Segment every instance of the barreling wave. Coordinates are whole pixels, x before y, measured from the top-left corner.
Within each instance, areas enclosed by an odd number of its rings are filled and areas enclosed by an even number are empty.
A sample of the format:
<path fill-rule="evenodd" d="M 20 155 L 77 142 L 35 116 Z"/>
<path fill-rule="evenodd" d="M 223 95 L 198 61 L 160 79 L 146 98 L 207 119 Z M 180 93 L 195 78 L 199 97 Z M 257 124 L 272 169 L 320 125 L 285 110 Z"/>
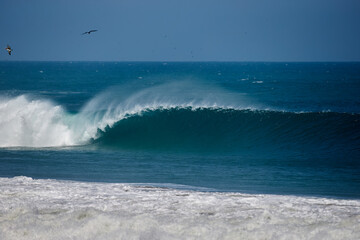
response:
<path fill-rule="evenodd" d="M 345 149 L 358 150 L 360 135 L 359 115 L 326 112 L 322 113 L 297 113 L 260 110 L 244 110 L 213 108 L 194 108 L 188 107 L 182 108 L 177 107 L 168 109 L 145 110 L 136 114 L 130 115 L 115 123 L 112 127 L 108 126 L 98 132 L 98 138 L 93 141 L 101 145 L 129 148 L 174 149 L 221 150 L 242 150 L 260 149 L 264 150 L 268 149 L 281 148 L 285 150 L 289 148 L 297 148 L 335 150 Z"/>
<path fill-rule="evenodd" d="M 283 111 L 267 110 L 249 100 L 243 96 L 236 96 L 214 88 L 208 89 L 181 84 L 175 83 L 143 89 L 124 89 L 117 88 L 104 92 L 88 102 L 78 114 L 69 114 L 63 107 L 43 99 L 36 99 L 23 95 L 11 98 L 4 98 L 0 100 L 0 147 L 50 147 L 95 144 L 102 147 L 111 147 L 129 149 L 213 150 L 217 151 L 221 150 L 240 151 L 258 149 L 266 151 L 276 148 L 285 149 L 290 148 L 337 150 L 345 149 L 358 153 L 360 144 L 360 114 L 356 114 L 329 112 L 309 112 L 299 113 Z"/>

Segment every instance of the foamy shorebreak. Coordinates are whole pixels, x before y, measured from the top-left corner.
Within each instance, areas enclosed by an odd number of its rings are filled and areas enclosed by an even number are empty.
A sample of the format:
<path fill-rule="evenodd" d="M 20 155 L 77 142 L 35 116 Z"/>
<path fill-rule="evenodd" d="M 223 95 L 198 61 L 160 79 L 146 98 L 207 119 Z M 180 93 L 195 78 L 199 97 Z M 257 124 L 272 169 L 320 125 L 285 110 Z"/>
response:
<path fill-rule="evenodd" d="M 26 177 L 17 177 L 13 178 L 0 178 L 0 239 L 140 239 L 360 239 L 360 200 L 347 200 L 311 197 L 210 192 L 187 190 L 178 190 L 166 187 L 154 187 L 130 184 L 110 183 L 97 183 L 51 180 L 36 180 Z"/>

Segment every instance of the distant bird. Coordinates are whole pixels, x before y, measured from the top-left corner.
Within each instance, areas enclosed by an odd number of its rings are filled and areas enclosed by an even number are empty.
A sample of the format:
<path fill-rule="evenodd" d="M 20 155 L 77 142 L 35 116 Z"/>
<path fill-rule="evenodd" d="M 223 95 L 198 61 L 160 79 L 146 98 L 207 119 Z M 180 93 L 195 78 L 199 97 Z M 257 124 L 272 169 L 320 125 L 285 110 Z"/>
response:
<path fill-rule="evenodd" d="M 92 30 L 82 33 L 82 35 L 86 34 L 90 34 L 90 33 L 98 31 L 99 30 Z"/>
<path fill-rule="evenodd" d="M 12 48 L 8 45 L 7 44 L 7 48 L 5 48 L 8 52 L 9 55 L 11 55 L 11 53 L 13 50 L 14 49 L 10 49 Z"/>

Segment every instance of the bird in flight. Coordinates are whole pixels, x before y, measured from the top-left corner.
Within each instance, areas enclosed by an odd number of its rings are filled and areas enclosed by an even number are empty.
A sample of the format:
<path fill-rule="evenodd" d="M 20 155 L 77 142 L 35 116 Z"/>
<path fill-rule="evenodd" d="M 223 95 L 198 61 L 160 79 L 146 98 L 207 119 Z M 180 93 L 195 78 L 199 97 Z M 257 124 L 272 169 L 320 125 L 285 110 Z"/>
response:
<path fill-rule="evenodd" d="M 99 30 L 92 30 L 82 33 L 82 35 L 86 34 L 90 34 L 90 33 L 98 31 Z"/>
<path fill-rule="evenodd" d="M 5 48 L 8 52 L 9 55 L 11 55 L 11 52 L 14 50 L 8 45 L 7 44 L 7 48 Z"/>

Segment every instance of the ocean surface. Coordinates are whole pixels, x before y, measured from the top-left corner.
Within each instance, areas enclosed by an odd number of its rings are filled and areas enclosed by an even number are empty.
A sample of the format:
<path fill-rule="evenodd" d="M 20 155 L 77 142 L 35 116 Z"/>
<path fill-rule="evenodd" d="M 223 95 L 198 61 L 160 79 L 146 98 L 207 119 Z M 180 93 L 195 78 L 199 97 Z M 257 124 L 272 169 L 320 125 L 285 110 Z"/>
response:
<path fill-rule="evenodd" d="M 254 63 L 180 62 L 0 62 L 0 239 L 353 239 L 360 238 L 360 63 Z"/>

